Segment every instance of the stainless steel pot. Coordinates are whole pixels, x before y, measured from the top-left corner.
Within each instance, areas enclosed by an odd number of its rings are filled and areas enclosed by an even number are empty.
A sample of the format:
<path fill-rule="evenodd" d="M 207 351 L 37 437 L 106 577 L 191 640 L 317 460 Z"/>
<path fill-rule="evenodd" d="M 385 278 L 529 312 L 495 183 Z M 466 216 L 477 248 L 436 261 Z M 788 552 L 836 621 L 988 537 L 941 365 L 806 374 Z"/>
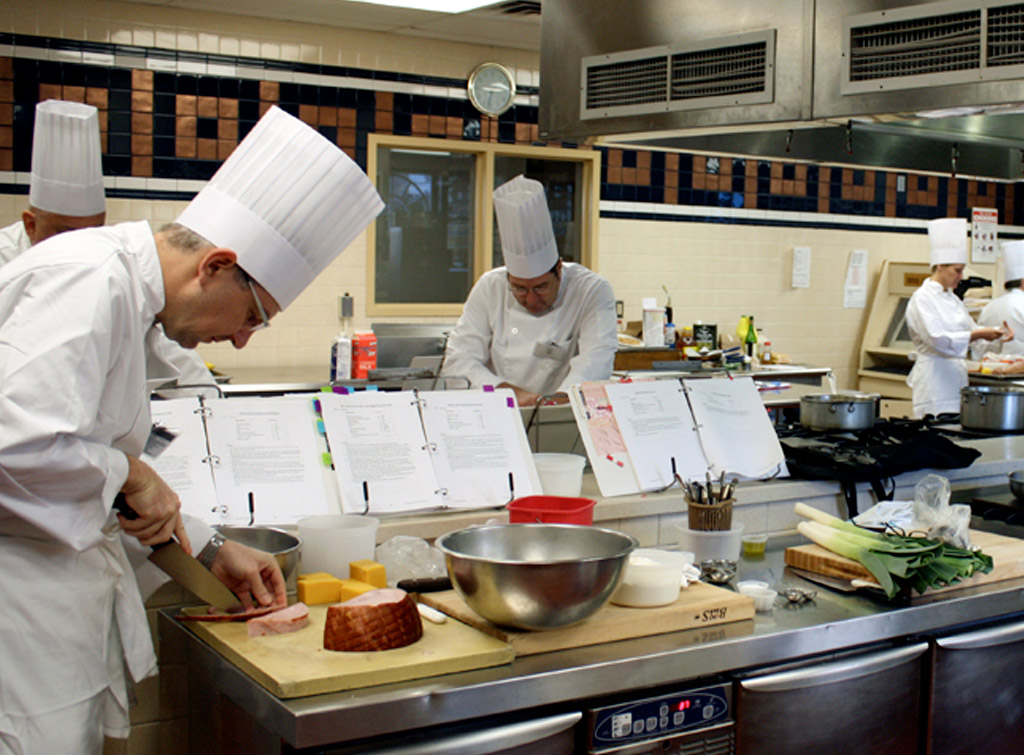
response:
<path fill-rule="evenodd" d="M 872 426 L 877 415 L 878 394 L 849 393 L 832 393 L 806 395 L 800 398 L 800 423 L 810 429 L 828 431 L 840 430 L 844 431 L 865 429 Z"/>
<path fill-rule="evenodd" d="M 1024 388 L 1013 386 L 969 386 L 961 389 L 961 425 L 965 428 L 999 432 L 1019 432 L 1024 430 Z"/>

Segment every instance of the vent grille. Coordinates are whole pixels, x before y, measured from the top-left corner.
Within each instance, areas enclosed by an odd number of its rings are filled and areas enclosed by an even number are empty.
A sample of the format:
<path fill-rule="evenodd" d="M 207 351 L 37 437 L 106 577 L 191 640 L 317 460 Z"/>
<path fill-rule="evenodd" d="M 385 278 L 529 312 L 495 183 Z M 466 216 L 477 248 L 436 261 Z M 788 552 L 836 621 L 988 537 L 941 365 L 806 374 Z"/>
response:
<path fill-rule="evenodd" d="M 592 118 L 773 102 L 774 89 L 772 72 L 774 67 L 774 29 L 693 44 L 656 47 L 588 57 L 582 60 L 581 118 Z"/>
<path fill-rule="evenodd" d="M 497 7 L 500 13 L 514 15 L 541 15 L 541 2 L 538 0 L 510 0 L 501 4 Z"/>
<path fill-rule="evenodd" d="M 846 18 L 844 44 L 848 63 L 843 84 L 844 94 L 1019 77 L 1023 71 L 1007 68 L 1024 65 L 1024 4 L 1007 5 L 996 8 L 977 8 L 977 0 L 970 2 L 941 4 L 950 11 L 939 15 L 920 16 L 922 5 Z"/>

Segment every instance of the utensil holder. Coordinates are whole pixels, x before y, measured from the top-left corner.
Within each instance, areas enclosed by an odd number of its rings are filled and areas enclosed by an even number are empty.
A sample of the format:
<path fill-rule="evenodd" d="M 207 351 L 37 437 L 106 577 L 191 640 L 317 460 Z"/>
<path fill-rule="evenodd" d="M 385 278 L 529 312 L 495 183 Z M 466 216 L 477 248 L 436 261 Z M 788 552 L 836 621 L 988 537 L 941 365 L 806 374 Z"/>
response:
<path fill-rule="evenodd" d="M 713 504 L 706 504 L 688 501 L 688 514 L 689 526 L 690 530 L 712 531 L 730 530 L 732 525 L 733 498 Z"/>

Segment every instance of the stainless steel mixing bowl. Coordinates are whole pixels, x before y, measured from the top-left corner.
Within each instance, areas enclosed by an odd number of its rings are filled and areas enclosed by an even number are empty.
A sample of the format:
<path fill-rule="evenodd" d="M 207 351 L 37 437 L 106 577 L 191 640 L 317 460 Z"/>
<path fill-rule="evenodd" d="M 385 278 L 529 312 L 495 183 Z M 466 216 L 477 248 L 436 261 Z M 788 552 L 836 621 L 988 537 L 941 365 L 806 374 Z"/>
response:
<path fill-rule="evenodd" d="M 215 527 L 224 537 L 250 547 L 270 553 L 274 555 L 286 581 L 290 580 L 297 567 L 301 541 L 299 537 L 277 528 L 264 526 L 239 526 L 221 525 Z"/>
<path fill-rule="evenodd" d="M 1018 470 L 1008 474 L 1009 482 L 1009 486 L 1012 493 L 1019 504 L 1024 504 L 1024 470 Z"/>
<path fill-rule="evenodd" d="M 591 616 L 607 602 L 620 582 L 628 555 L 639 544 L 633 537 L 617 531 L 587 526 L 556 524 L 497 524 L 454 531 L 439 537 L 435 544 L 444 554 L 452 585 L 473 611 L 495 624 L 525 630 L 544 630 L 575 624 Z"/>

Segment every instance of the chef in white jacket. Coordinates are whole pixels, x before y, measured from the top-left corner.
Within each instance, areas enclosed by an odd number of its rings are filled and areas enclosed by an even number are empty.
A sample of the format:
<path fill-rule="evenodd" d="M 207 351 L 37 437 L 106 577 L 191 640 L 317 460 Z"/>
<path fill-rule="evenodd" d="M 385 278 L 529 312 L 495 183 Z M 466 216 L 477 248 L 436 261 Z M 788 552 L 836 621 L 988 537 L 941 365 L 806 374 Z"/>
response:
<path fill-rule="evenodd" d="M 20 221 L 0 230 L 0 266 L 14 259 L 34 245 L 63 232 L 104 225 L 106 215 L 98 111 L 94 106 L 58 100 L 47 100 L 36 105 L 33 135 L 29 203 Z M 153 339 L 148 352 L 148 374 L 152 378 L 183 385 L 214 384 L 214 378 L 199 355 L 164 337 Z"/>
<path fill-rule="evenodd" d="M 921 418 L 928 414 L 960 413 L 960 389 L 968 385 L 966 358 L 970 342 L 980 339 L 988 341 L 1013 339 L 1013 331 L 1007 327 L 978 327 L 954 291 L 962 277 L 967 261 L 967 220 L 958 218 L 932 220 L 928 224 L 932 275 L 912 294 L 905 318 L 914 343 L 913 366 L 907 381 L 912 390 L 914 417 Z"/>
<path fill-rule="evenodd" d="M 144 345 L 161 323 L 167 335 L 190 349 L 200 342 L 229 341 L 239 348 L 304 289 L 384 206 L 366 175 L 334 145 L 290 115 L 272 107 L 173 225 L 154 233 L 145 221 L 60 234 L 0 270 L 0 753 L 99 753 L 105 736 L 128 736 L 128 682 L 154 674 L 156 661 L 140 592 L 123 539 L 147 545 L 162 542 L 173 534 L 247 604 L 282 604 L 286 597 L 283 577 L 272 556 L 217 537 L 201 521 L 181 517 L 178 497 L 139 456 L 151 431 Z M 118 491 L 139 517 L 130 521 L 111 511 Z"/>
<path fill-rule="evenodd" d="M 1003 342 L 997 342 L 998 347 L 986 349 L 1006 354 L 1024 355 L 1024 307 L 1024 241 L 1011 241 L 1002 244 L 1005 293 L 987 304 L 979 315 L 978 321 L 981 326 L 997 327 L 1007 324 L 1015 334 L 1015 339 Z"/>
<path fill-rule="evenodd" d="M 512 388 L 520 405 L 535 405 L 542 397 L 564 392 L 572 385 L 583 381 L 607 379 L 611 374 L 617 342 L 614 294 L 608 281 L 580 265 L 560 260 L 542 184 L 535 180 L 518 176 L 494 190 L 494 205 L 506 265 L 486 272 L 474 286 L 446 349 L 442 375 L 467 377 L 473 387 L 491 386 Z"/>

